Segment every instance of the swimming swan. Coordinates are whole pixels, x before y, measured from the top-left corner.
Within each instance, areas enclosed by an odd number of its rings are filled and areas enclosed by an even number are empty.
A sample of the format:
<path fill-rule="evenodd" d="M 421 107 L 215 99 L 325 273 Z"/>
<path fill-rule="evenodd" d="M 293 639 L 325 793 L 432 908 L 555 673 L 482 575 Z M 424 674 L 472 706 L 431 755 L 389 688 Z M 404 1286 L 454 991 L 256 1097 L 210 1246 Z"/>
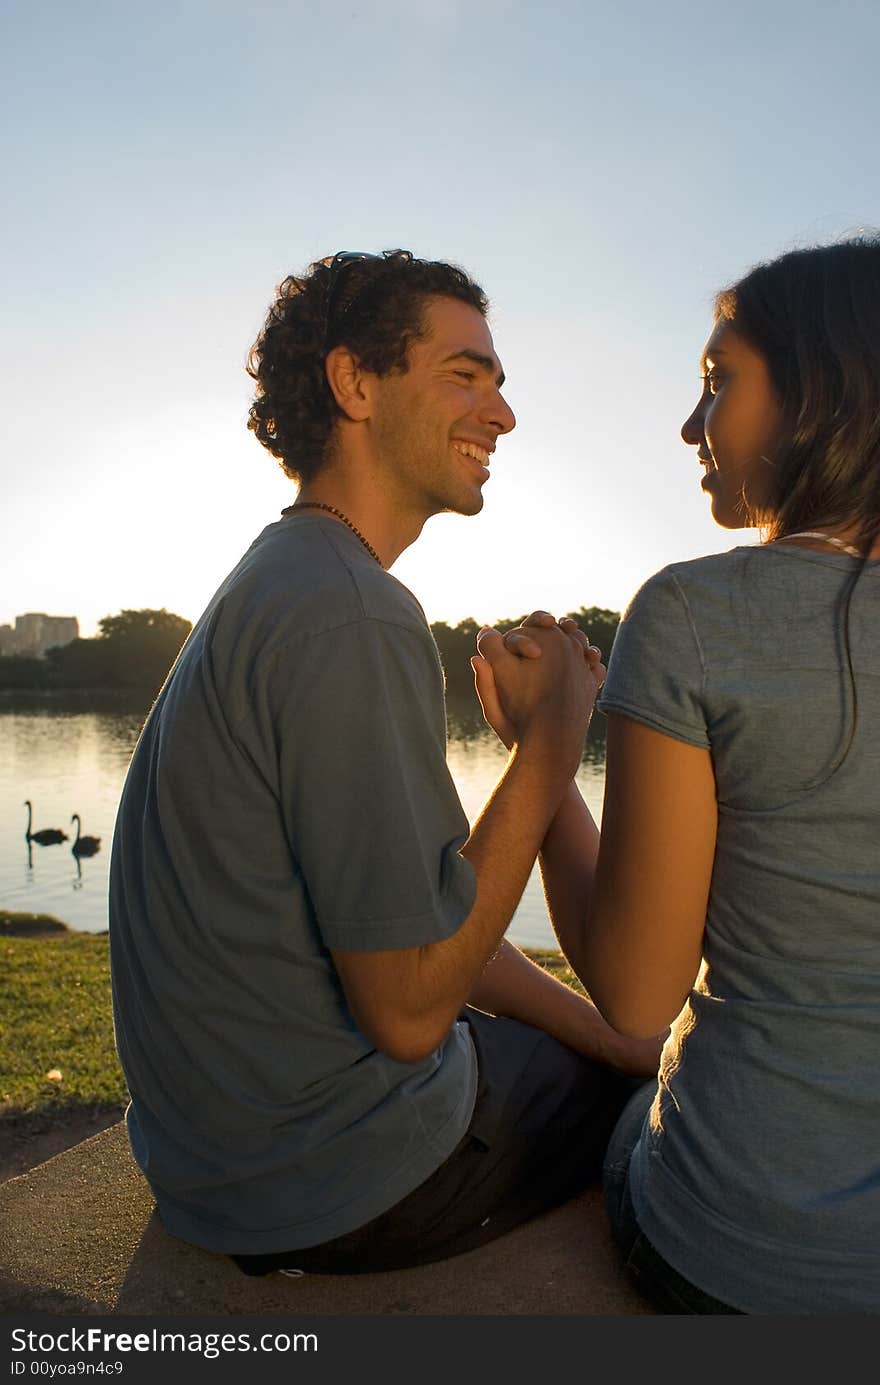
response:
<path fill-rule="evenodd" d="M 81 826 L 79 814 L 74 813 L 71 818 L 71 823 L 76 822 L 77 828 L 77 834 L 70 851 L 77 857 L 86 856 L 91 856 L 97 853 L 100 848 L 100 838 L 92 836 L 80 836 L 80 830 Z"/>
<path fill-rule="evenodd" d="M 28 842 L 35 842 L 41 845 L 57 844 L 68 839 L 68 835 L 64 833 L 59 829 L 50 828 L 32 832 L 32 805 L 30 800 L 25 800 L 24 805 L 28 810 L 28 822 L 25 836 Z"/>

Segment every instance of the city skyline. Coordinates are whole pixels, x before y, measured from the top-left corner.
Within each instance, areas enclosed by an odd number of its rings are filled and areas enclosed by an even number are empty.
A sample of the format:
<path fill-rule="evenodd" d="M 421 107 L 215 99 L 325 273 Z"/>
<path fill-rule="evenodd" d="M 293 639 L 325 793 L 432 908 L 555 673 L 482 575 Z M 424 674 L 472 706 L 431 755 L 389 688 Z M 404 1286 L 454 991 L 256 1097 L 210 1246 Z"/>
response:
<path fill-rule="evenodd" d="M 40 657 L 48 648 L 68 644 L 79 637 L 79 625 L 77 617 L 32 611 L 16 615 L 13 623 L 0 623 L 0 656 Z"/>

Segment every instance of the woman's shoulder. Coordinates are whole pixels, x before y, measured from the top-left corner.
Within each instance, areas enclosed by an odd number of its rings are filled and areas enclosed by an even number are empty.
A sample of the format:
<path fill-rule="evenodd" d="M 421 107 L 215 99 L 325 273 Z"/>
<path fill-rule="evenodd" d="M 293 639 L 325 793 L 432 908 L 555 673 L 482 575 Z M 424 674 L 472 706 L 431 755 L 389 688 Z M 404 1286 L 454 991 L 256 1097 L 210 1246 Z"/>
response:
<path fill-rule="evenodd" d="M 659 571 L 655 576 L 669 575 L 681 586 L 707 585 L 728 582 L 732 573 L 744 571 L 753 563 L 758 552 L 758 545 L 748 546 L 737 546 L 725 551 L 671 563 Z"/>
<path fill-rule="evenodd" d="M 628 613 L 637 608 L 670 604 L 687 606 L 692 599 L 730 593 L 732 583 L 746 568 L 755 550 L 748 548 L 735 548 L 728 551 L 670 563 L 650 576 L 636 592 L 629 606 Z"/>

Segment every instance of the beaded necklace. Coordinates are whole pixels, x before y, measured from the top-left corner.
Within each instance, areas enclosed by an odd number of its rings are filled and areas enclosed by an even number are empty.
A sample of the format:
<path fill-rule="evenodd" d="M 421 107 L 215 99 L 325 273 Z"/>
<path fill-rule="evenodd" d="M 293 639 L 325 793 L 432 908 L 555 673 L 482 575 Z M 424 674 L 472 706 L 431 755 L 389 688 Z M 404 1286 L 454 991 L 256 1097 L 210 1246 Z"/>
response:
<path fill-rule="evenodd" d="M 330 513 L 338 518 L 348 526 L 379 565 L 384 568 L 378 553 L 354 524 L 341 510 L 334 506 L 320 502 L 299 501 L 281 511 L 282 515 L 289 515 L 303 509 L 310 508 L 322 510 Z"/>

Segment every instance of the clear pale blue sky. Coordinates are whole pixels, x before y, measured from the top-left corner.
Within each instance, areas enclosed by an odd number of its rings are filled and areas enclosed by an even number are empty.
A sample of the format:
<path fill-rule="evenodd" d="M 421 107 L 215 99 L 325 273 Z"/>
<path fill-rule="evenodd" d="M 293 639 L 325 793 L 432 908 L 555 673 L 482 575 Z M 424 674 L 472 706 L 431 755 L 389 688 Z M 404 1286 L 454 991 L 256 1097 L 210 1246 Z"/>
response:
<path fill-rule="evenodd" d="M 243 362 L 279 279 L 336 249 L 400 247 L 462 263 L 485 285 L 518 429 L 499 445 L 481 517 L 437 516 L 395 568 L 434 619 L 497 619 L 542 604 L 560 612 L 586 604 L 622 608 L 642 580 L 666 562 L 728 547 L 744 538 L 715 528 L 699 485 L 701 472 L 677 435 L 697 391 L 697 364 L 715 291 L 760 258 L 880 225 L 878 175 L 880 7 L 875 0 L 703 4 L 494 0 L 358 0 L 331 6 L 276 0 L 5 0 L 0 37 L 4 211 L 2 219 L 3 538 L 0 623 L 31 609 L 79 616 L 82 634 L 122 607 L 165 606 L 192 619 L 253 537 L 294 495 L 290 484 L 244 426 L 251 389 Z"/>

